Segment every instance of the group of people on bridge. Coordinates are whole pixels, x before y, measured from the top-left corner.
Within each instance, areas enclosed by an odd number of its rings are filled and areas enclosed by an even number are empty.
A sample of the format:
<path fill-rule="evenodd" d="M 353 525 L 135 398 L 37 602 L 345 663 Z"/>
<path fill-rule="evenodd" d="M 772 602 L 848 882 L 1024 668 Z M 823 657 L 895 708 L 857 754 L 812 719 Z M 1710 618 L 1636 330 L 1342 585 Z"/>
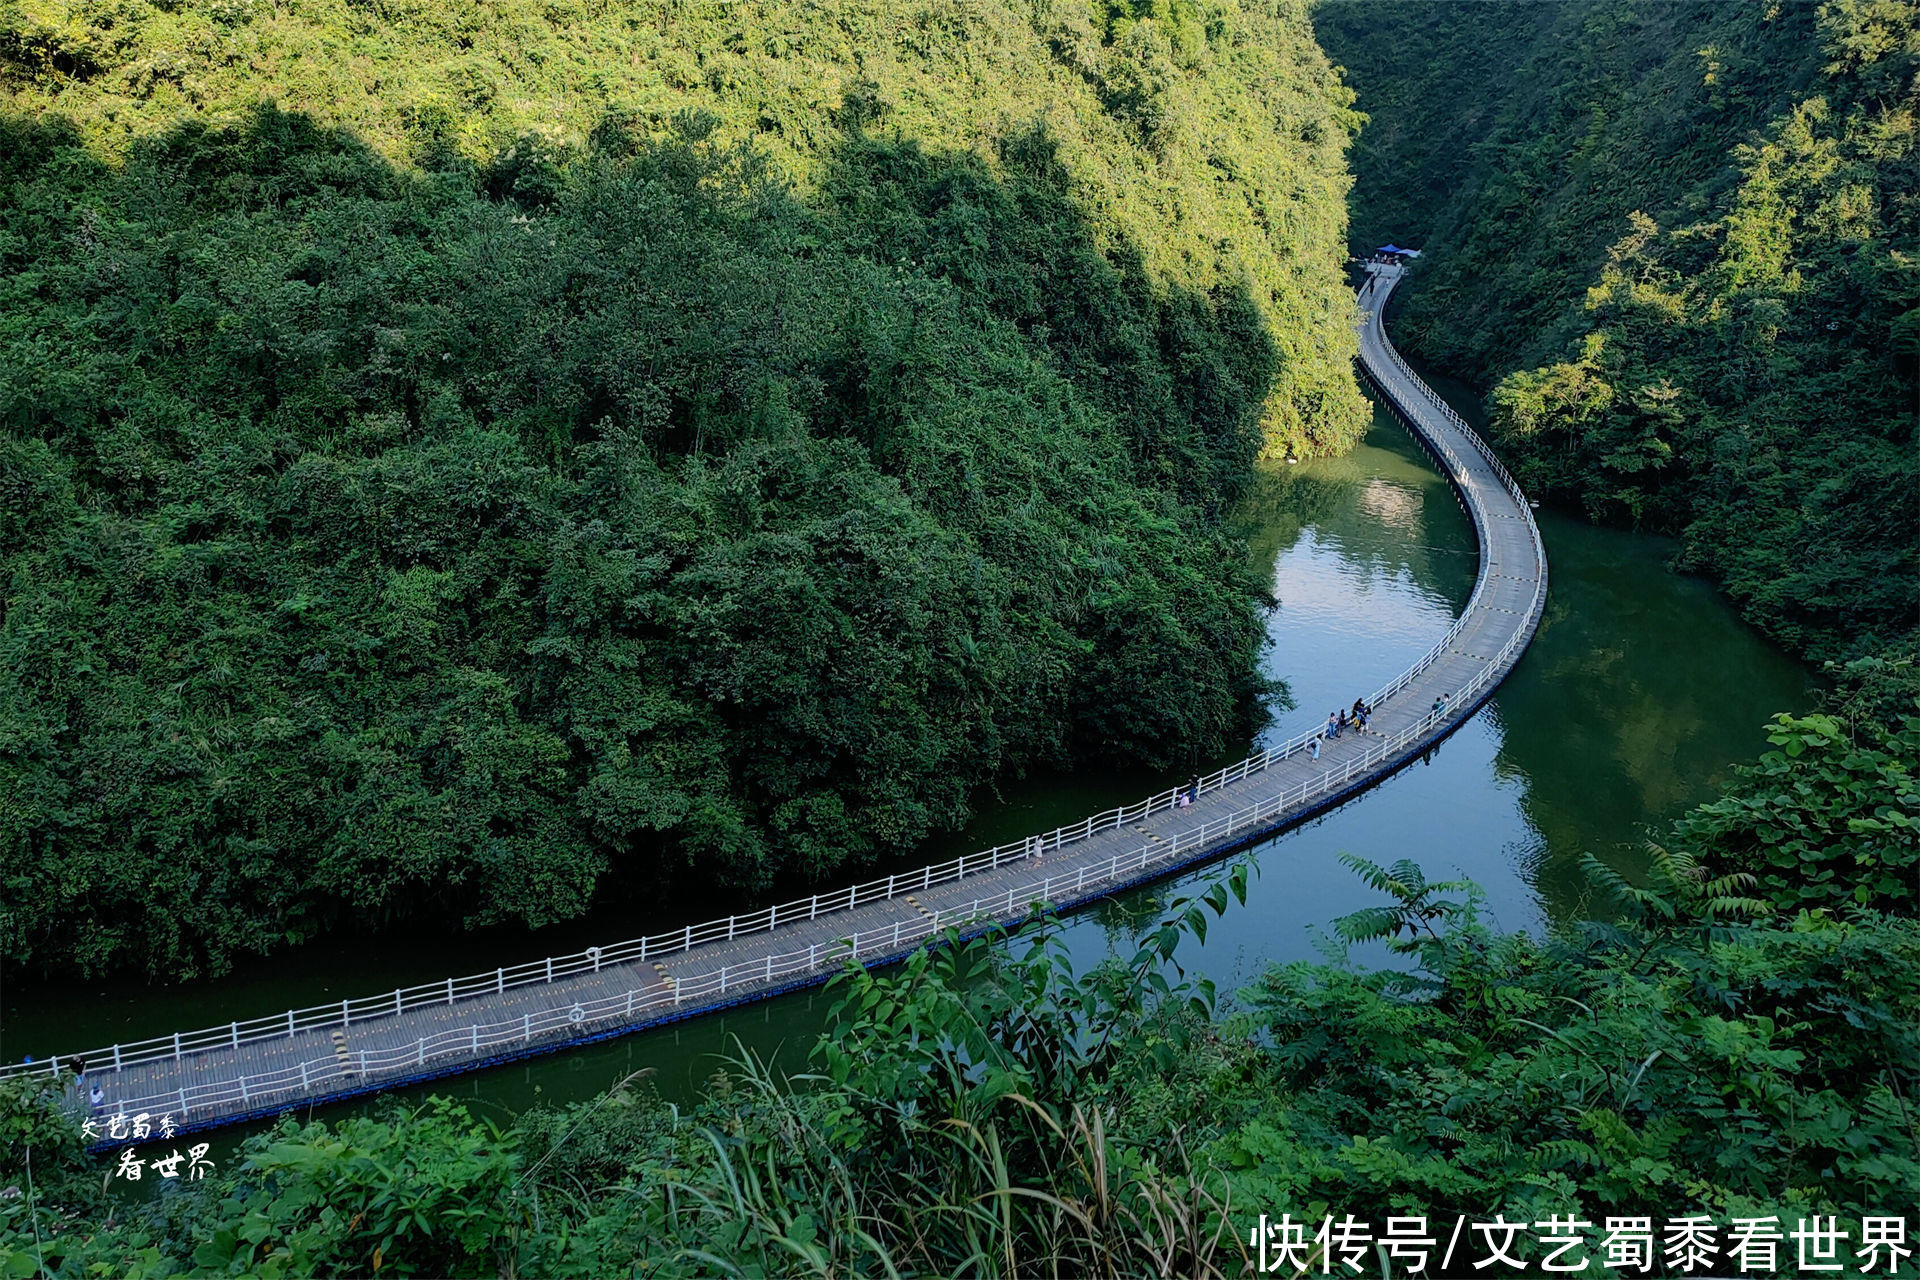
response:
<path fill-rule="evenodd" d="M 1350 729 L 1359 734 L 1371 733 L 1370 724 L 1373 709 L 1361 698 L 1356 698 L 1351 708 L 1329 713 L 1325 735 L 1328 738 L 1340 738 Z"/>

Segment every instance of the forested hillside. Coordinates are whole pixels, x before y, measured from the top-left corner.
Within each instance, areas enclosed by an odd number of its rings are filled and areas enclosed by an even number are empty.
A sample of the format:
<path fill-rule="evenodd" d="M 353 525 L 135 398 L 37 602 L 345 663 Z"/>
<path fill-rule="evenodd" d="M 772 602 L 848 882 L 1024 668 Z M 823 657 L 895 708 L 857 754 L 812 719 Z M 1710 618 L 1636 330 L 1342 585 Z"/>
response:
<path fill-rule="evenodd" d="M 1216 519 L 1259 453 L 1339 450 L 1363 428 L 1343 278 L 1345 149 L 1355 117 L 1295 4 L 763 4 L 47 3 L 12 0 L 0 33 L 0 573 L 7 585 L 0 639 L 0 961 L 85 971 L 208 972 L 341 924 L 547 922 L 603 896 L 817 877 L 958 824 L 977 785 L 1037 765 L 1183 761 L 1230 745 L 1258 712 L 1259 587 Z"/>
<path fill-rule="evenodd" d="M 1757 625 L 1808 656 L 1839 659 L 1912 646 L 1920 590 L 1920 195 L 1915 146 L 1920 14 L 1904 0 L 1761 5 L 1732 0 L 1396 5 L 1327 0 L 1314 13 L 1328 55 L 1345 66 L 1371 121 L 1355 153 L 1356 245 L 1371 248 L 1388 236 L 1426 249 L 1394 327 L 1404 346 L 1439 368 L 1492 388 L 1494 431 L 1525 485 L 1602 518 L 1684 535 L 1683 566 L 1718 578 Z"/>

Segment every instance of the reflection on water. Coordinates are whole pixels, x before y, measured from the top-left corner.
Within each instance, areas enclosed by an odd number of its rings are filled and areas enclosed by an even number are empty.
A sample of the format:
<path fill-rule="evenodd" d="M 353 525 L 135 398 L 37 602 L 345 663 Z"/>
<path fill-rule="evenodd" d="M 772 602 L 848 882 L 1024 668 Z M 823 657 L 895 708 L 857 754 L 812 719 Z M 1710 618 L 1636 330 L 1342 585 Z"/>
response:
<path fill-rule="evenodd" d="M 1414 662 L 1444 634 L 1471 593 L 1477 562 L 1471 523 L 1414 438 L 1384 415 L 1360 447 L 1344 458 L 1266 469 L 1235 516 L 1281 605 L 1268 619 L 1267 673 L 1286 681 L 1296 703 L 1292 711 L 1278 716 L 1263 738 L 1276 742 L 1323 722 L 1328 711 L 1350 705 Z"/>
<path fill-rule="evenodd" d="M 1806 673 L 1745 628 L 1705 584 L 1665 572 L 1672 544 L 1542 516 L 1553 578 L 1546 615 L 1533 646 L 1490 704 L 1435 753 L 1344 808 L 1259 847 L 1247 906 L 1220 919 L 1185 959 L 1229 991 L 1272 962 L 1314 957 L 1314 930 L 1371 898 L 1337 858 L 1345 850 L 1382 862 L 1410 856 L 1435 877 L 1467 876 L 1484 886 L 1495 925 L 1529 929 L 1580 909 L 1579 855 L 1588 850 L 1630 869 L 1647 828 L 1677 815 L 1764 746 L 1764 719 L 1807 702 Z M 1297 703 L 1265 731 L 1275 741 L 1309 727 L 1403 669 L 1442 635 L 1470 593 L 1477 563 L 1470 523 L 1416 442 L 1383 412 L 1362 447 L 1346 458 L 1264 470 L 1235 521 L 1280 605 L 1268 618 L 1267 672 L 1288 682 Z M 92 1006 L 68 993 L 34 994 L 7 1007 L 11 1053 L 127 1038 L 490 966 L 504 942 L 487 939 L 311 949 L 257 977 L 157 992 L 115 987 Z M 633 1070 L 651 1069 L 665 1097 L 690 1099 L 737 1037 L 763 1053 L 784 1044 L 783 1065 L 798 1071 L 832 1000 L 815 992 L 422 1088 L 514 1109 L 540 1101 L 590 1096 Z M 1137 798 L 1173 778 L 1086 772 L 1012 787 L 959 837 L 938 843 L 929 857 L 976 849 Z M 1224 873 L 1217 867 L 1127 895 L 1062 926 L 1076 955 L 1089 962 L 1119 946 L 1173 894 L 1198 890 Z M 606 940 L 603 920 L 596 936 L 520 939 L 514 950 L 533 956 Z M 623 921 L 629 934 L 653 921 Z"/>
<path fill-rule="evenodd" d="M 1644 828 L 1708 797 L 1737 761 L 1751 760 L 1766 745 L 1762 726 L 1774 712 L 1804 708 L 1812 684 L 1805 670 L 1746 629 L 1706 582 L 1665 574 L 1664 566 L 1678 548 L 1671 542 L 1598 531 L 1562 517 L 1542 520 L 1554 578 L 1549 608 L 1525 663 L 1496 695 L 1506 727 L 1494 767 L 1528 782 L 1521 802 L 1542 862 L 1536 886 L 1556 915 L 1571 910 L 1577 897 L 1577 855 L 1588 848 L 1627 870 L 1635 866 Z"/>
<path fill-rule="evenodd" d="M 1804 670 L 1745 628 L 1706 583 L 1666 573 L 1674 543 L 1584 525 L 1546 512 L 1541 520 L 1553 580 L 1545 618 L 1529 652 L 1485 708 L 1435 753 L 1344 808 L 1252 852 L 1258 872 L 1245 910 L 1230 911 L 1189 958 L 1224 988 L 1245 982 L 1274 960 L 1314 959 L 1317 932 L 1371 896 L 1337 860 L 1346 851 L 1379 862 L 1412 857 L 1434 878 L 1468 877 L 1483 887 L 1494 924 L 1519 929 L 1570 918 L 1584 906 L 1580 856 L 1589 851 L 1632 873 L 1649 831 L 1710 795 L 1732 768 L 1765 747 L 1763 723 L 1774 712 L 1806 705 L 1810 683 Z M 1407 433 L 1382 418 L 1360 451 L 1348 458 L 1294 468 L 1267 478 L 1257 499 L 1283 504 L 1299 523 L 1280 518 L 1252 537 L 1282 605 L 1270 619 L 1269 669 L 1288 680 L 1300 704 L 1269 731 L 1278 737 L 1307 728 L 1412 661 L 1441 636 L 1471 591 L 1476 564 L 1470 522 Z M 1089 961 L 1123 941 L 1124 918 L 1087 916 L 1067 927 L 1078 954 Z M 1146 895 L 1151 902 L 1194 891 L 1222 873 L 1208 868 Z"/>
<path fill-rule="evenodd" d="M 1733 765 L 1764 747 L 1763 721 L 1774 711 L 1805 705 L 1809 682 L 1803 670 L 1745 629 L 1705 584 L 1665 572 L 1673 545 L 1547 515 L 1541 520 L 1554 578 L 1548 613 L 1528 654 L 1489 704 L 1436 752 L 1350 804 L 1256 849 L 1247 907 L 1231 909 L 1182 960 L 1230 991 L 1275 961 L 1316 958 L 1315 934 L 1371 897 L 1337 859 L 1346 850 L 1379 862 L 1412 857 L 1434 877 L 1469 877 L 1485 887 L 1492 924 L 1531 929 L 1579 909 L 1578 855 L 1589 850 L 1628 868 L 1647 829 L 1711 794 Z M 1299 704 L 1266 731 L 1274 739 L 1302 730 L 1420 656 L 1444 632 L 1471 592 L 1477 562 L 1470 523 L 1413 438 L 1383 413 L 1362 448 L 1346 458 L 1265 470 L 1236 519 L 1280 606 L 1269 617 L 1268 673 L 1287 680 Z M 461 1093 L 514 1107 L 538 1097 L 589 1095 L 629 1068 L 656 1066 L 663 1095 L 688 1099 L 738 1037 L 796 1071 L 832 1000 L 818 995 L 789 999 L 456 1083 Z M 972 849 L 1143 795 L 1162 778 L 1083 775 L 1013 790 L 949 846 Z M 1127 894 L 1065 922 L 1062 932 L 1081 964 L 1132 951 L 1133 938 L 1173 896 L 1200 892 L 1224 873 L 1218 866 Z"/>
<path fill-rule="evenodd" d="M 1358 509 L 1377 524 L 1410 536 L 1419 536 L 1423 497 L 1419 491 L 1375 477 L 1370 479 L 1361 489 L 1358 498 Z"/>

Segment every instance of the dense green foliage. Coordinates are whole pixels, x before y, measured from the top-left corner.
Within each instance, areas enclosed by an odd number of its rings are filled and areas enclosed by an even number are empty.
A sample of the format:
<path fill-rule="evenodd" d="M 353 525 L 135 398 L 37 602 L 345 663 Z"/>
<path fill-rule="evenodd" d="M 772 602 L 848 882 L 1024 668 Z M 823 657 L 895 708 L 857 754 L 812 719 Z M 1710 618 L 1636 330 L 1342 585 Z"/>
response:
<path fill-rule="evenodd" d="M 1301 0 L 1197 4 L 1189 0 L 1002 0 L 984 3 L 684 3 L 662 0 L 612 7 L 586 0 L 498 0 L 452 5 L 432 0 L 158 3 L 147 0 L 7 0 L 0 12 L 0 86 L 20 118 L 71 120 L 93 155 L 128 158 L 184 122 L 241 125 L 262 102 L 346 130 L 402 169 L 480 166 L 489 191 L 537 202 L 552 192 L 556 166 L 613 135 L 663 142 L 689 110 L 709 116 L 720 144 L 752 143 L 782 177 L 811 192 L 826 184 L 851 130 L 920 143 L 929 152 L 993 159 L 1007 141 L 1040 128 L 1059 146 L 1072 198 L 1097 249 L 1131 277 L 1133 295 L 1184 292 L 1214 301 L 1250 297 L 1280 353 L 1263 405 L 1267 435 L 1279 449 L 1338 451 L 1358 437 L 1365 414 L 1351 375 L 1350 301 L 1336 268 L 1344 238 L 1345 148 L 1358 117 L 1311 35 Z M 962 200 L 942 201 L 937 227 L 913 231 L 959 241 L 942 265 L 962 267 L 958 282 L 977 288 L 1008 263 L 981 213 Z M 866 238 L 899 226 L 886 220 L 855 230 Z M 1122 315 L 1094 313 L 1124 331 Z"/>
<path fill-rule="evenodd" d="M 1426 248 L 1395 329 L 1408 348 L 1448 371 L 1491 385 L 1495 436 L 1524 485 L 1601 517 L 1684 535 L 1683 565 L 1720 580 L 1752 621 L 1802 654 L 1835 659 L 1910 647 L 1920 608 L 1920 355 L 1920 189 L 1915 183 L 1920 11 L 1904 0 L 1836 0 L 1822 5 L 1620 0 L 1406 7 L 1332 0 L 1315 11 L 1329 53 L 1346 65 L 1372 122 L 1356 157 L 1355 207 L 1369 248 L 1388 235 Z M 1393 38 L 1378 34 L 1391 11 Z"/>
<path fill-rule="evenodd" d="M 1857 1238 L 1859 1219 L 1920 1195 L 1910 1101 L 1920 1080 L 1920 932 L 1911 894 L 1886 894 L 1891 913 L 1860 905 L 1845 878 L 1871 858 L 1910 857 L 1917 797 L 1905 772 L 1846 764 L 1856 782 L 1835 786 L 1834 767 L 1887 737 L 1849 741 L 1840 721 L 1780 718 L 1775 735 L 1785 748 L 1676 827 L 1637 886 L 1589 862 L 1609 918 L 1545 938 L 1493 932 L 1479 919 L 1473 886 L 1427 882 L 1411 861 L 1385 868 L 1350 858 L 1383 901 L 1339 922 L 1335 962 L 1275 967 L 1232 1011 L 1216 1009 L 1210 987 L 1178 978 L 1177 946 L 1242 888 L 1239 870 L 1199 901 L 1175 900 L 1132 957 L 1077 974 L 1040 921 L 1012 939 L 925 952 L 895 974 L 850 973 L 807 1076 L 788 1080 L 750 1062 L 730 1065 L 688 1114 L 652 1102 L 638 1077 L 591 1104 L 526 1115 L 504 1132 L 448 1104 L 331 1126 L 284 1121 L 220 1176 L 108 1214 L 97 1176 L 71 1148 L 70 1123 L 24 1097 L 8 1103 L 14 1142 L 0 1179 L 22 1184 L 25 1132 L 42 1141 L 36 1198 L 0 1200 L 0 1250 L 16 1273 L 217 1274 L 822 1275 L 1243 1274 L 1258 1214 L 1422 1214 L 1537 1222 L 1551 1217 L 1837 1214 Z M 1805 877 L 1770 902 L 1738 860 L 1772 871 L 1771 825 L 1790 825 Z M 1337 955 L 1339 945 L 1383 941 L 1403 954 L 1396 967 L 1371 971 Z M 1728 844 L 1728 814 L 1760 814 L 1761 845 Z"/>
<path fill-rule="evenodd" d="M 1757 874 L 1769 897 L 1791 910 L 1819 908 L 1840 895 L 1863 905 L 1908 915 L 1920 914 L 1920 780 L 1913 771 L 1920 765 L 1920 719 L 1909 718 L 1898 731 L 1868 726 L 1851 735 L 1830 715 L 1779 718 L 1769 738 L 1776 748 L 1742 774 L 1741 784 L 1722 799 L 1700 807 L 1679 824 L 1683 840 L 1714 866 L 1746 868 Z"/>
<path fill-rule="evenodd" d="M 1347 101 L 1293 7 L 1082 7 L 586 6 L 22 4 L 0 44 L 0 573 L 8 585 L 0 634 L 0 958 L 46 968 L 193 975 L 346 922 L 547 923 L 605 896 L 814 878 L 957 825 L 978 785 L 1028 768 L 1120 759 L 1179 764 L 1235 745 L 1258 710 L 1259 589 L 1217 519 L 1261 450 L 1339 449 L 1361 429 L 1339 255 Z"/>
<path fill-rule="evenodd" d="M 1262 442 L 1311 448 L 1286 417 L 1337 425 L 1345 392 L 1280 315 L 1329 295 L 1207 265 L 1205 215 L 1150 228 L 1151 181 L 1231 90 L 1224 62 L 1277 57 L 1313 85 L 1275 163 L 1336 151 L 1350 117 L 1280 15 L 1125 0 L 1021 21 L 936 6 L 866 22 L 730 7 L 717 28 L 623 26 L 600 12 L 494 10 L 470 27 L 422 8 L 39 9 L 16 1 L 2 48 L 16 100 L 67 117 L 13 125 L 5 233 L 7 688 L 0 694 L 10 955 L 73 946 L 92 968 L 144 951 L 178 971 L 320 927 L 344 906 L 527 921 L 574 908 L 609 871 L 654 885 L 689 865 L 745 884 L 826 870 L 956 819 L 971 783 L 1030 763 L 1126 752 L 1164 759 L 1231 739 L 1251 700 L 1251 588 L 1213 519 Z M 1772 752 L 1671 829 L 1634 883 L 1590 860 L 1596 917 L 1543 937 L 1489 929 L 1473 887 L 1351 858 L 1382 901 L 1339 922 L 1327 963 L 1276 967 L 1228 1009 L 1175 962 L 1242 882 L 1171 904 L 1131 956 L 1078 973 L 1046 923 L 840 979 L 840 1003 L 800 1078 L 733 1062 L 691 1112 L 662 1106 L 635 1077 L 592 1103 L 493 1125 L 450 1103 L 330 1125 L 286 1119 L 209 1180 L 115 1200 L 44 1084 L 0 1086 L 0 1274 L 836 1275 L 1243 1274 L 1258 1214 L 1579 1216 L 1893 1213 L 1920 1195 L 1912 1100 L 1920 1083 L 1920 799 L 1911 666 L 1871 659 L 1824 714 L 1777 720 Z M 1895 0 L 1794 11 L 1578 0 L 1374 30 L 1355 81 L 1411 63 L 1362 167 L 1407 163 L 1415 211 L 1467 152 L 1493 219 L 1455 207 L 1409 314 L 1430 354 L 1505 381 L 1498 423 L 1534 485 L 1665 527 L 1796 645 L 1835 655 L 1898 643 L 1910 440 L 1898 417 L 1908 119 L 1887 71 L 1911 15 Z M 297 99 L 211 130 L 176 126 L 182 102 L 229 103 L 269 81 Z M 1451 339 L 1446 302 L 1490 314 L 1537 295 L 1532 322 Z M 1392 122 L 1444 90 L 1463 114 L 1441 131 Z M 942 74 L 1005 93 L 982 115 L 936 85 Z M 1889 359 L 1831 335 L 1888 321 Z"/>

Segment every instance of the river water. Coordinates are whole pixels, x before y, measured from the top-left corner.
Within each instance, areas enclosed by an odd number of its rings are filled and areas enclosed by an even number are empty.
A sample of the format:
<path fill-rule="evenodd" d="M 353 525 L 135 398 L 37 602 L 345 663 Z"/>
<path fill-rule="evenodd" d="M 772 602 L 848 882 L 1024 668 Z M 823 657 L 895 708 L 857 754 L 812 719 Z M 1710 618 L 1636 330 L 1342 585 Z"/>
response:
<path fill-rule="evenodd" d="M 1631 872 L 1647 834 L 1697 801 L 1765 746 L 1763 724 L 1773 712 L 1805 707 L 1813 682 L 1806 671 L 1746 628 L 1707 584 L 1665 571 L 1676 546 L 1665 540 L 1600 529 L 1542 512 L 1553 587 L 1534 645 L 1488 705 L 1433 754 L 1343 807 L 1237 857 L 1254 866 L 1247 904 L 1213 923 L 1204 944 L 1184 943 L 1183 962 L 1231 992 L 1274 962 L 1315 957 L 1315 940 L 1335 917 L 1376 899 L 1337 859 L 1345 851 L 1382 863 L 1412 857 L 1431 878 L 1470 878 L 1484 888 L 1491 924 L 1535 930 L 1582 909 L 1581 855 L 1589 851 Z M 1288 683 L 1296 706 L 1278 713 L 1262 739 L 1280 739 L 1310 727 L 1409 664 L 1441 636 L 1470 593 L 1477 561 L 1470 523 L 1417 442 L 1383 409 L 1363 445 L 1348 457 L 1265 469 L 1238 516 L 1241 531 L 1281 605 L 1268 617 L 1267 671 Z M 169 988 L 90 984 L 5 990 L 2 1055 L 62 1051 L 372 992 L 498 965 L 502 946 L 527 959 L 640 933 L 665 921 L 595 919 L 530 939 L 355 940 L 311 947 L 222 981 Z M 817 991 L 401 1092 L 399 1096 L 456 1095 L 493 1114 L 592 1096 L 632 1071 L 648 1071 L 662 1096 L 687 1101 L 737 1043 L 800 1071 L 832 999 Z M 1170 784 L 1172 777 L 1088 774 L 1027 780 L 991 803 L 967 830 L 926 851 L 926 861 L 1055 826 Z M 1172 896 L 1201 892 L 1226 872 L 1217 864 L 1073 916 L 1062 928 L 1077 961 L 1090 964 L 1112 949 L 1132 955 L 1132 931 Z M 1459 387 L 1441 386 L 1467 414 L 1478 408 Z M 380 1105 L 361 1101 L 321 1110 L 332 1116 Z"/>

